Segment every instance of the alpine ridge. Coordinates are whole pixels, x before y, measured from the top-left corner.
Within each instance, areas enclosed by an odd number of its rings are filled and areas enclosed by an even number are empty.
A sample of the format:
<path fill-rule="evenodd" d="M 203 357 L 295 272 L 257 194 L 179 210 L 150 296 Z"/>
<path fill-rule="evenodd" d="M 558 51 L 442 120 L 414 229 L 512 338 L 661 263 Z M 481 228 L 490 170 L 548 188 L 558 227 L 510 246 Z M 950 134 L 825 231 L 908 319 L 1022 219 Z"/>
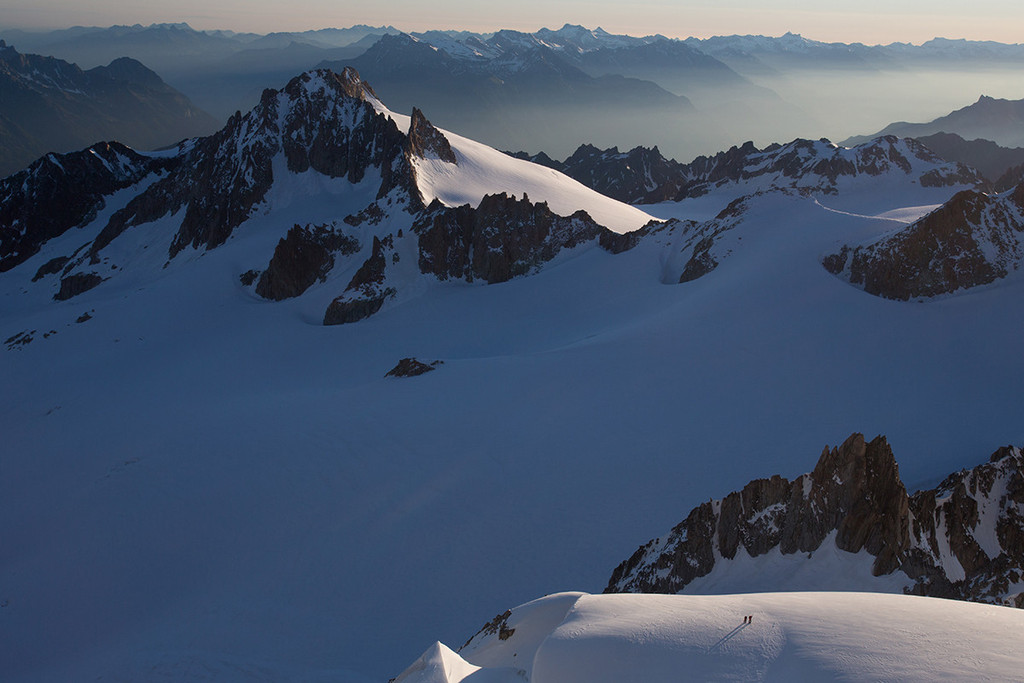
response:
<path fill-rule="evenodd" d="M 883 436 L 867 442 L 862 434 L 854 434 L 838 447 L 824 450 L 814 470 L 791 481 L 779 476 L 754 481 L 721 499 L 701 504 L 666 535 L 646 543 L 615 569 L 604 592 L 681 593 L 696 579 L 714 574 L 742 554 L 756 558 L 777 549 L 784 557 L 807 553 L 807 562 L 826 542 L 851 555 L 865 550 L 873 558 L 872 573 L 876 577 L 900 572 L 906 578 L 906 593 L 983 602 L 1024 608 L 1024 458 L 1019 447 L 1000 447 L 985 464 L 949 475 L 938 487 L 908 495 L 889 445 Z"/>

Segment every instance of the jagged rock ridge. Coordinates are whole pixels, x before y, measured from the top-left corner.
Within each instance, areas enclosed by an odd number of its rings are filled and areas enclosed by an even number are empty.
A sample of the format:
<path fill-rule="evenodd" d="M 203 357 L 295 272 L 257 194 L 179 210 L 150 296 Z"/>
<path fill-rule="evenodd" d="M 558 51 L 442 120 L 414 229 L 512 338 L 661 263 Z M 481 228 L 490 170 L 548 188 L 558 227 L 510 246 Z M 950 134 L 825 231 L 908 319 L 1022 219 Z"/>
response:
<path fill-rule="evenodd" d="M 989 462 L 951 475 L 936 488 L 908 495 L 891 449 L 883 436 L 867 442 L 861 434 L 854 434 L 837 448 L 825 449 L 813 471 L 791 481 L 779 476 L 757 480 L 721 499 L 701 504 L 665 536 L 648 542 L 614 570 L 605 592 L 681 593 L 692 580 L 712 573 L 718 564 L 732 560 L 741 548 L 752 557 L 778 548 L 782 554 L 812 553 L 834 532 L 836 548 L 853 553 L 865 550 L 874 557 L 873 574 L 879 576 L 901 571 L 912 581 L 914 594 L 1005 604 L 1024 608 L 1024 455 L 1019 448 L 1007 447 L 994 452 Z"/>
<path fill-rule="evenodd" d="M 990 283 L 1021 267 L 1024 262 L 1024 182 L 1011 190 L 995 196 L 969 190 L 960 192 L 939 208 L 900 231 L 869 243 L 853 247 L 846 245 L 837 253 L 826 256 L 822 263 L 826 269 L 871 294 L 898 300 L 935 296 Z"/>
<path fill-rule="evenodd" d="M 117 142 L 101 142 L 78 152 L 63 154 L 47 154 L 22 171 L 0 181 L 0 273 L 23 262 L 36 253 L 44 242 L 91 221 L 106 204 L 106 197 L 118 190 L 128 187 L 152 174 L 157 174 L 177 164 L 176 160 L 146 157 Z"/>
<path fill-rule="evenodd" d="M 339 74 L 324 70 L 308 72 L 291 80 L 282 91 L 265 90 L 258 106 L 244 116 L 237 112 L 220 132 L 198 141 L 181 155 L 181 165 L 115 214 L 90 249 L 93 257 L 126 229 L 184 209 L 184 217 L 170 249 L 172 257 L 188 246 L 211 248 L 221 245 L 264 199 L 274 179 L 273 159 L 283 152 L 289 172 L 298 173 L 312 170 L 327 176 L 360 182 L 370 167 L 378 169 L 382 180 L 376 197 L 381 200 L 393 190 L 399 190 L 400 200 L 413 211 L 422 204 L 406 154 L 407 138 L 389 117 L 374 108 L 375 95 L 351 68 Z"/>
<path fill-rule="evenodd" d="M 698 157 L 687 165 L 666 158 L 655 148 L 637 147 L 624 154 L 613 148 L 601 150 L 591 145 L 582 145 L 562 163 L 541 152 L 532 156 L 518 151 L 514 156 L 552 167 L 601 193 L 632 203 L 650 203 L 681 200 L 706 194 L 712 189 L 729 183 L 752 182 L 764 189 L 787 189 L 828 194 L 834 193 L 842 179 L 858 176 L 880 176 L 889 172 L 911 177 L 925 187 L 941 187 L 962 184 L 977 186 L 985 183 L 984 178 L 963 163 L 945 161 L 915 140 L 885 136 L 852 148 L 840 147 L 824 139 L 817 141 L 798 139 L 784 145 L 773 144 L 760 151 L 751 141 L 714 155 Z"/>

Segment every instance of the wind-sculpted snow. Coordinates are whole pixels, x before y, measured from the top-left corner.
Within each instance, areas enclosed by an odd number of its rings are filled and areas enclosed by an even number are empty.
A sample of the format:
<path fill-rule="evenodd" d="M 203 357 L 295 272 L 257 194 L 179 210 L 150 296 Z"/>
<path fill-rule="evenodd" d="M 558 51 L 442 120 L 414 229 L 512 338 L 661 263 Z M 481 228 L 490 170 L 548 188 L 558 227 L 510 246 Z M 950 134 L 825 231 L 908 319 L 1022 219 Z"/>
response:
<path fill-rule="evenodd" d="M 559 594 L 536 600 L 507 612 L 507 631 L 478 634 L 457 654 L 438 642 L 396 679 L 396 683 L 456 683 L 529 681 L 533 683 L 620 683 L 624 681 L 666 683 L 683 680 L 742 681 L 895 680 L 903 681 L 1016 680 L 1024 663 L 1020 648 L 1007 647 L 1007 635 L 1024 628 L 1024 612 L 986 605 L 961 603 L 929 598 L 861 593 L 761 593 L 744 595 L 688 596 Z"/>
<path fill-rule="evenodd" d="M 791 481 L 778 476 L 752 481 L 740 491 L 700 505 L 669 533 L 642 546 L 614 571 L 605 592 L 678 593 L 703 576 L 707 585 L 735 559 L 760 557 L 778 549 L 783 557 L 807 554 L 806 562 L 832 544 L 851 558 L 863 551 L 874 558 L 870 572 L 878 578 L 900 572 L 908 593 L 993 603 L 1024 608 L 1024 461 L 1019 448 L 999 449 L 986 464 L 950 475 L 938 488 L 907 495 L 890 448 L 882 436 L 868 442 L 857 433 L 837 448 L 824 450 L 814 471 Z M 743 591 L 743 583 L 733 579 L 733 590 Z M 878 588 L 893 587 L 892 582 L 878 581 Z"/>

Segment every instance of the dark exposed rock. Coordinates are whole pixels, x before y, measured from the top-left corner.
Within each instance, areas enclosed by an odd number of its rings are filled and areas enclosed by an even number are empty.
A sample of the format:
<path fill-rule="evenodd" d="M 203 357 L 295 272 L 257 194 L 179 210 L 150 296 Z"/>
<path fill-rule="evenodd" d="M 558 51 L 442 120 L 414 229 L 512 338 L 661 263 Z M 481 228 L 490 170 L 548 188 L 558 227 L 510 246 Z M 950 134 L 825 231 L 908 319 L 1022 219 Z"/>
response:
<path fill-rule="evenodd" d="M 37 330 L 26 331 L 26 330 L 13 335 L 5 340 L 4 343 L 8 350 L 14 350 L 22 347 L 32 342 L 37 331 Z"/>
<path fill-rule="evenodd" d="M 686 166 L 673 160 L 666 159 L 657 148 L 636 147 L 623 154 L 615 147 L 602 151 L 591 145 L 582 145 L 558 168 L 565 174 L 607 196 L 629 203 L 653 203 L 674 198 L 689 181 Z"/>
<path fill-rule="evenodd" d="M 325 312 L 324 325 L 332 325 L 356 322 L 366 318 L 378 312 L 386 300 L 395 296 L 397 292 L 392 288 L 386 286 L 385 274 L 387 263 L 384 252 L 386 243 L 374 236 L 371 254 L 352 278 L 343 294 L 332 301 Z"/>
<path fill-rule="evenodd" d="M 282 91 L 265 90 L 257 107 L 244 116 L 237 112 L 217 134 L 199 140 L 182 154 L 180 166 L 116 212 L 90 248 L 93 258 L 124 230 L 185 209 L 182 221 L 169 251 L 172 257 L 186 247 L 213 248 L 223 244 L 237 227 L 249 218 L 263 200 L 273 181 L 272 159 L 282 151 L 290 172 L 313 171 L 359 184 L 370 168 L 376 169 L 382 179 L 376 195 L 379 200 L 398 189 L 399 199 L 411 212 L 423 206 L 407 156 L 407 138 L 388 117 L 373 108 L 374 93 L 352 68 L 340 73 L 323 70 L 307 72 L 291 80 Z"/>
<path fill-rule="evenodd" d="M 250 269 L 239 276 L 240 283 L 244 286 L 248 287 L 254 284 L 260 276 L 261 272 L 254 269 Z"/>
<path fill-rule="evenodd" d="M 106 204 L 105 197 L 137 182 L 150 173 L 158 171 L 175 162 L 144 157 L 117 142 L 96 144 L 79 152 L 64 154 L 48 154 L 24 170 L 0 181 L 0 273 L 23 262 L 36 253 L 44 242 L 91 221 Z"/>
<path fill-rule="evenodd" d="M 78 323 L 83 323 L 89 320 L 93 317 L 89 312 L 85 312 L 77 318 L 75 322 Z"/>
<path fill-rule="evenodd" d="M 48 275 L 59 273 L 71 258 L 64 256 L 52 258 L 41 266 L 31 280 L 35 282 Z"/>
<path fill-rule="evenodd" d="M 426 373 L 435 370 L 437 366 L 443 364 L 443 361 L 438 360 L 426 363 L 410 357 L 401 359 L 396 366 L 386 373 L 385 377 L 407 377 L 418 376 Z"/>
<path fill-rule="evenodd" d="M 713 270 L 717 267 L 718 263 L 711 255 L 710 250 L 714 243 L 712 237 L 706 237 L 697 242 L 693 249 L 693 253 L 687 262 L 679 279 L 679 283 L 689 282 L 697 279 L 705 275 Z"/>
<path fill-rule="evenodd" d="M 448 163 L 457 164 L 457 159 L 446 137 L 428 121 L 420 110 L 414 107 L 412 111 L 411 122 L 408 137 L 409 147 L 412 154 L 422 158 L 432 155 Z"/>
<path fill-rule="evenodd" d="M 864 549 L 875 558 L 872 572 L 877 576 L 903 571 L 915 594 L 1024 606 L 1018 582 L 1024 575 L 1024 455 L 1019 448 L 1003 447 L 986 464 L 951 475 L 936 488 L 908 495 L 900 478 L 895 459 L 883 436 L 868 442 L 856 433 L 838 448 L 824 450 L 814 470 L 791 481 L 778 476 L 754 481 L 720 500 L 700 504 L 665 537 L 648 542 L 615 569 L 605 592 L 678 592 L 695 579 L 713 572 L 718 554 L 724 562 L 733 559 L 740 548 L 755 558 L 777 548 L 784 554 L 812 553 L 833 533 L 836 547 L 854 554 Z"/>
<path fill-rule="evenodd" d="M 645 236 L 649 234 L 651 229 L 651 224 L 626 233 L 617 233 L 605 228 L 602 229 L 599 236 L 599 245 L 605 250 L 613 254 L 620 254 L 635 248 Z"/>
<path fill-rule="evenodd" d="M 359 249 L 358 241 L 325 225 L 315 226 L 300 226 L 296 224 L 278 244 L 269 265 L 259 278 L 256 289 L 257 294 L 265 298 L 278 301 L 300 295 L 317 281 L 324 281 L 335 262 L 334 253 L 351 254 Z"/>
<path fill-rule="evenodd" d="M 515 634 L 515 629 L 508 627 L 507 622 L 511 615 L 511 610 L 506 610 L 504 613 L 496 615 L 491 621 L 486 624 L 464 644 L 459 649 L 460 651 L 469 645 L 475 639 L 479 636 L 488 636 L 498 634 L 500 640 L 507 640 Z"/>
<path fill-rule="evenodd" d="M 53 298 L 59 301 L 66 300 L 92 289 L 100 284 L 105 279 L 96 273 L 91 272 L 89 273 L 78 273 L 67 276 L 61 279 L 60 288 Z"/>
<path fill-rule="evenodd" d="M 476 209 L 466 205 L 450 209 L 435 201 L 414 224 L 412 230 L 419 235 L 419 264 L 421 272 L 436 275 L 441 281 L 451 278 L 472 281 L 479 279 L 491 283 L 503 282 L 528 272 L 553 258 L 561 250 L 595 239 L 604 230 L 583 211 L 564 217 L 553 214 L 545 203 L 532 204 L 526 196 L 521 199 L 502 194 L 484 196 Z"/>
<path fill-rule="evenodd" d="M 855 247 L 844 246 L 838 253 L 826 256 L 822 261 L 825 268 L 871 294 L 898 300 L 933 296 L 990 283 L 1019 268 L 1024 261 L 1024 247 L 1021 237 L 1024 232 L 1024 183 L 1001 195 L 989 195 L 969 190 L 958 193 L 942 206 L 894 235 L 886 236 L 875 242 Z"/>

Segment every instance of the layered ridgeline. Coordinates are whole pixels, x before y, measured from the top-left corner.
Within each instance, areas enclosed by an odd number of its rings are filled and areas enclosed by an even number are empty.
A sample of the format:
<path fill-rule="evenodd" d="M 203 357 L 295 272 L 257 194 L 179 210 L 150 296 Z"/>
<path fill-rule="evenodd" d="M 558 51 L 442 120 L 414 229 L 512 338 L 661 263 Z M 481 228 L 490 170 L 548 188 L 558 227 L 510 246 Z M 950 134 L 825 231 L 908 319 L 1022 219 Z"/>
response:
<path fill-rule="evenodd" d="M 132 261 L 138 249 L 154 247 L 170 261 L 221 246 L 249 225 L 260 225 L 260 235 L 278 243 L 240 277 L 260 296 L 275 300 L 298 296 L 336 267 L 362 264 L 325 316 L 326 323 L 349 322 L 371 314 L 397 293 L 390 285 L 375 286 L 388 274 L 499 282 L 527 272 L 582 241 L 593 241 L 606 230 L 632 231 L 652 220 L 648 214 L 596 193 L 549 169 L 516 160 L 472 141 L 442 133 L 414 108 L 411 118 L 390 113 L 353 69 L 337 74 L 322 69 L 293 79 L 282 91 L 266 90 L 259 105 L 246 115 L 236 114 L 218 134 L 186 141 L 166 154 L 144 156 L 116 143 L 103 143 L 74 154 L 48 155 L 0 183 L 0 269 L 7 271 L 37 254 L 44 245 L 76 228 L 69 252 L 53 254 L 37 267 L 33 281 L 53 289 L 55 300 L 70 298 L 133 269 L 152 267 Z"/>
<path fill-rule="evenodd" d="M 824 450 L 814 470 L 791 481 L 779 476 L 752 481 L 741 490 L 700 505 L 667 534 L 647 543 L 616 568 L 605 591 L 654 593 L 749 591 L 751 585 L 792 590 L 812 572 L 819 571 L 822 586 L 833 580 L 840 586 L 856 561 L 869 566 L 880 591 L 903 587 L 905 592 L 1024 608 L 1024 456 L 1018 447 L 999 448 L 984 465 L 950 474 L 935 488 L 907 494 L 892 452 L 884 436 L 868 442 L 856 433 L 838 447 Z M 838 555 L 849 567 L 828 563 Z"/>
<path fill-rule="evenodd" d="M 0 184 L 0 270 L 8 270 L 50 247 L 33 270 L 33 286 L 52 288 L 54 300 L 67 300 L 134 269 L 154 267 L 138 263 L 137 249 L 154 247 L 167 257 L 164 268 L 181 255 L 217 248 L 238 234 L 259 234 L 268 245 L 237 276 L 259 296 L 276 301 L 301 296 L 316 284 L 337 288 L 321 315 L 326 324 L 355 322 L 420 292 L 419 279 L 496 283 L 533 272 L 565 250 L 590 245 L 618 254 L 645 242 L 661 253 L 658 277 L 665 283 L 689 282 L 709 273 L 742 246 L 744 224 L 763 197 L 780 194 L 815 201 L 874 183 L 882 192 L 983 186 L 983 179 L 966 165 L 944 161 L 913 140 L 887 137 L 850 149 L 826 141 L 799 140 L 758 150 L 751 143 L 683 165 L 666 159 L 656 149 L 637 148 L 625 154 L 584 145 L 562 164 L 543 156 L 517 160 L 461 137 L 439 131 L 415 108 L 410 118 L 391 113 L 352 68 L 337 74 L 323 69 L 294 78 L 282 91 L 268 90 L 251 113 L 234 115 L 217 134 L 188 141 L 166 153 L 145 156 L 116 143 L 103 143 L 73 154 L 46 156 Z M 999 238 L 1020 228 L 1017 213 L 1002 212 L 1003 232 L 987 240 L 1008 247 L 995 252 L 975 246 L 982 264 L 946 288 L 922 289 L 900 273 L 889 290 L 865 285 L 868 292 L 904 298 L 940 293 L 1005 275 L 1019 259 L 1013 243 Z M 712 195 L 731 199 L 709 219 L 654 221 L 651 215 L 620 202 L 678 201 Z M 866 278 L 864 247 L 847 247 L 824 260 L 825 266 L 860 286 Z M 915 229 L 977 232 L 983 226 L 962 212 L 952 229 L 924 222 Z M 934 264 L 935 242 L 931 240 L 923 258 Z M 52 240 L 66 234 L 76 237 L 57 246 Z"/>
<path fill-rule="evenodd" d="M 131 146 L 147 149 L 173 144 L 184 138 L 211 133 L 219 125 L 210 115 L 196 107 L 187 97 L 168 85 L 155 73 L 136 60 L 125 57 L 115 59 L 107 65 L 83 70 L 75 64 L 51 57 L 20 53 L 0 40 L 0 177 L 21 169 L 46 152 L 67 152 L 101 140 L 116 139 Z"/>
<path fill-rule="evenodd" d="M 713 193 L 732 192 L 737 198 L 709 224 L 681 226 L 673 222 L 644 231 L 656 232 L 674 228 L 683 234 L 687 257 L 678 261 L 680 282 L 708 273 L 733 251 L 735 235 L 728 232 L 742 221 L 725 219 L 741 217 L 755 198 L 769 192 L 791 193 L 824 201 L 872 178 L 887 181 L 894 187 L 912 185 L 923 188 L 968 187 L 913 221 L 903 216 L 889 216 L 898 226 L 859 243 L 844 244 L 821 260 L 826 269 L 869 293 L 898 300 L 929 298 L 992 283 L 1021 268 L 1024 263 L 1024 193 L 1019 179 L 1006 174 L 999 183 L 1011 187 L 998 194 L 985 191 L 991 185 L 973 168 L 960 161 L 945 161 L 915 139 L 885 136 L 849 149 L 824 141 L 799 140 L 759 150 L 751 143 L 685 164 L 663 157 L 657 149 L 638 147 L 627 152 L 584 145 L 562 163 L 542 153 L 531 156 L 521 152 L 512 155 L 556 169 L 607 195 L 633 203 L 676 202 Z"/>
<path fill-rule="evenodd" d="M 512 156 L 551 167 L 602 193 L 626 202 L 646 204 L 697 197 L 729 185 L 749 185 L 755 191 L 786 188 L 811 193 L 834 194 L 856 178 L 894 175 L 897 182 L 909 182 L 928 187 L 981 184 L 984 180 L 974 169 L 960 162 L 948 162 L 915 140 L 884 136 L 850 148 L 839 146 L 823 139 L 818 141 L 798 139 L 786 144 L 774 144 L 760 150 L 750 141 L 711 156 L 701 156 L 686 164 L 664 157 L 658 148 L 637 147 L 623 153 L 615 147 L 603 150 L 584 144 L 561 163 L 542 152 L 536 155 L 516 152 Z"/>

